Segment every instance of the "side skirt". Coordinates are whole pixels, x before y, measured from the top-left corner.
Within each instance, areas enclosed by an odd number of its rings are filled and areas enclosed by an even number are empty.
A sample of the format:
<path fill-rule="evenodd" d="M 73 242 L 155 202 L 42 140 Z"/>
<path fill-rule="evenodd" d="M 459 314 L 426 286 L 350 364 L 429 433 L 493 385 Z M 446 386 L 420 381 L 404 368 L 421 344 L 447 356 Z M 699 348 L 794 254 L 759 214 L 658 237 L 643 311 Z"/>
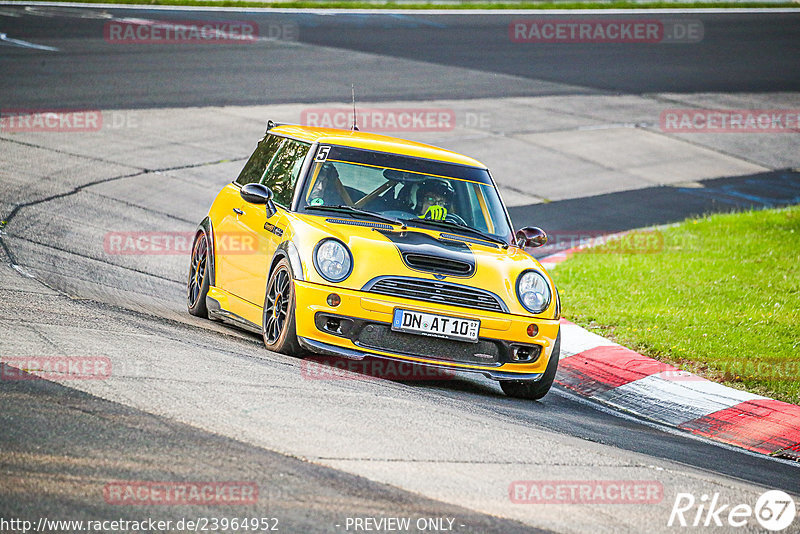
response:
<path fill-rule="evenodd" d="M 260 324 L 254 322 L 248 318 L 260 317 L 263 312 L 261 308 L 239 298 L 223 290 L 217 288 L 211 287 L 206 298 L 206 303 L 210 319 L 217 320 L 257 334 L 262 334 L 262 328 Z"/>

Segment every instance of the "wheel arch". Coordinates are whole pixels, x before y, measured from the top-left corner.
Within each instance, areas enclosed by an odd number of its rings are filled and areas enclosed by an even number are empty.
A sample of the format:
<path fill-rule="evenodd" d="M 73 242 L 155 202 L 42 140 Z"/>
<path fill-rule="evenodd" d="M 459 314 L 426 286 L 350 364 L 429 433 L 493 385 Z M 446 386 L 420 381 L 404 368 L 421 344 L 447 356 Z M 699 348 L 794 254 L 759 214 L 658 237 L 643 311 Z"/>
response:
<path fill-rule="evenodd" d="M 280 243 L 276 250 L 270 263 L 269 270 L 267 274 L 267 281 L 270 278 L 275 267 L 280 260 L 284 258 L 288 260 L 292 269 L 292 273 L 295 280 L 305 280 L 304 276 L 301 257 L 296 246 L 291 240 L 287 240 Z"/>

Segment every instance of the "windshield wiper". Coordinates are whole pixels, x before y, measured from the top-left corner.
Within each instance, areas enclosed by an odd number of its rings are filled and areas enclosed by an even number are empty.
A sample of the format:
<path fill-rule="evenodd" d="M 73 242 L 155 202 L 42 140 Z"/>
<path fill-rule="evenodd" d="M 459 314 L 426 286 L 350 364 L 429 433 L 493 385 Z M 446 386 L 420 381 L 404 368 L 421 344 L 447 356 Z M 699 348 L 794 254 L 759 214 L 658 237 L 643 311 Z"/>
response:
<path fill-rule="evenodd" d="M 414 218 L 416 219 L 403 219 L 403 221 L 412 225 L 412 226 L 418 224 L 424 226 L 430 226 L 449 229 L 455 231 L 459 231 L 473 235 L 485 240 L 501 245 L 504 248 L 508 248 L 510 244 L 500 238 L 487 234 L 479 230 L 450 221 L 443 221 L 431 219 Z"/>
<path fill-rule="evenodd" d="M 310 206 L 306 206 L 305 210 L 315 210 L 324 211 L 324 210 L 351 214 L 364 216 L 387 223 L 401 226 L 404 230 L 407 226 L 400 220 L 369 211 L 345 205 L 312 205 Z"/>

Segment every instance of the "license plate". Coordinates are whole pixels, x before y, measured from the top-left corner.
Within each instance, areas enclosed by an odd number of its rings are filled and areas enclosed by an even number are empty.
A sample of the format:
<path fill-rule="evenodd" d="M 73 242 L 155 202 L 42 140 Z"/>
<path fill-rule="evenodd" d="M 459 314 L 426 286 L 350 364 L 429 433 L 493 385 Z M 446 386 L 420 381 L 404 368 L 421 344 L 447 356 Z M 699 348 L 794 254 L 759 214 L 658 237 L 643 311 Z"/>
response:
<path fill-rule="evenodd" d="M 393 317 L 392 330 L 464 341 L 477 342 L 480 323 L 479 320 L 452 317 L 400 309 L 395 309 Z"/>

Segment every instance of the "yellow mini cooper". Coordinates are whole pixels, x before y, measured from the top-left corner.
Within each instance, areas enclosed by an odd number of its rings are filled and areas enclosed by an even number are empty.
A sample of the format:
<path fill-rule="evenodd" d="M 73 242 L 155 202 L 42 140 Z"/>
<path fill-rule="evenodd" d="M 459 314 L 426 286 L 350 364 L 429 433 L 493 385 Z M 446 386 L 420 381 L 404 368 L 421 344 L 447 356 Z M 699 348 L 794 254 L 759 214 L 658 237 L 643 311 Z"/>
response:
<path fill-rule="evenodd" d="M 557 369 L 560 347 L 560 301 L 551 277 L 525 249 L 544 245 L 547 236 L 538 228 L 527 227 L 515 233 L 488 169 L 475 159 L 428 145 L 364 132 L 270 123 L 266 132 L 236 180 L 222 188 L 197 231 L 193 242 L 188 287 L 188 309 L 191 314 L 227 322 L 261 334 L 268 349 L 294 356 L 306 352 L 352 359 L 383 358 L 410 364 L 481 373 L 499 382 L 509 396 L 538 399 L 549 391 Z"/>

